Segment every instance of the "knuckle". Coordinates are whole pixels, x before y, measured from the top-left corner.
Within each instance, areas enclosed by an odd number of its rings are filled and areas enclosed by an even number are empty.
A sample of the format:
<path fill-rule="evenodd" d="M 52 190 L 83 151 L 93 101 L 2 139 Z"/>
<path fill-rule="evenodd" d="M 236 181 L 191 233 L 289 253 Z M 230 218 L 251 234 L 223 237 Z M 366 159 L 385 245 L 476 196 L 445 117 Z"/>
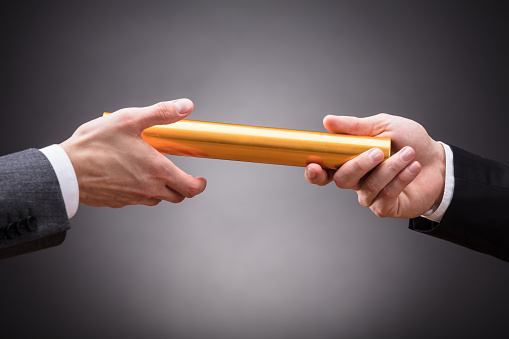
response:
<path fill-rule="evenodd" d="M 155 201 L 154 199 L 150 205 L 151 206 L 155 206 L 159 204 L 162 200 L 160 199 L 156 199 Z"/>
<path fill-rule="evenodd" d="M 342 178 L 338 176 L 334 176 L 333 180 L 335 184 L 338 188 L 345 188 L 344 185 Z"/>
<path fill-rule="evenodd" d="M 153 198 L 158 195 L 155 189 L 155 188 L 149 186 L 148 184 L 147 186 L 141 189 L 133 195 L 133 196 L 130 202 L 131 205 L 142 205 L 140 204 L 146 205 L 151 202 L 157 200 Z"/>
<path fill-rule="evenodd" d="M 156 104 L 155 105 L 155 110 L 154 114 L 161 120 L 167 120 L 172 118 L 175 114 L 175 110 L 173 104 L 172 104 L 168 102 L 160 102 Z"/>
<path fill-rule="evenodd" d="M 187 186 L 185 197 L 190 198 L 191 198 L 195 196 L 200 193 L 201 188 L 199 184 L 195 183 L 192 183 Z"/>
<path fill-rule="evenodd" d="M 371 209 L 374 214 L 378 217 L 380 218 L 384 218 L 388 216 L 386 214 L 380 206 L 372 206 Z"/>
<path fill-rule="evenodd" d="M 127 110 L 125 111 L 118 111 L 117 119 L 115 121 L 115 127 L 122 130 L 128 128 L 137 127 L 139 119 L 139 114 Z"/>
<path fill-rule="evenodd" d="M 355 159 L 353 165 L 354 165 L 354 169 L 355 171 L 364 172 L 368 172 L 371 168 L 367 162 L 365 161 L 361 161 L 365 159 L 363 159 L 359 157 Z"/>
<path fill-rule="evenodd" d="M 365 207 L 370 207 L 371 204 L 370 203 L 365 195 L 360 192 L 358 192 L 358 200 L 359 204 Z"/>
<path fill-rule="evenodd" d="M 81 137 L 90 133 L 93 129 L 90 122 L 88 122 L 81 125 L 77 128 L 73 134 L 73 135 Z"/>
<path fill-rule="evenodd" d="M 181 195 L 177 196 L 176 196 L 170 201 L 173 203 L 180 203 L 185 200 L 185 197 Z"/>
<path fill-rule="evenodd" d="M 379 199 L 377 198 L 370 207 L 371 210 L 377 217 L 381 218 L 385 218 L 390 216 L 389 213 L 390 208 L 389 207 L 385 202 L 383 199 Z"/>
<path fill-rule="evenodd" d="M 398 156 L 393 155 L 386 161 L 387 165 L 387 170 L 393 175 L 395 175 L 400 172 L 407 166 L 406 162 L 402 159 L 401 154 L 401 152 L 398 152 Z"/>
<path fill-rule="evenodd" d="M 387 130 L 391 124 L 395 117 L 391 115 L 386 113 L 380 113 L 376 115 L 375 116 L 376 123 L 373 127 L 372 132 L 374 134 L 378 134 L 383 132 Z"/>
<path fill-rule="evenodd" d="M 406 186 L 411 180 L 408 179 L 410 178 L 405 178 L 405 177 L 401 175 L 397 175 L 395 179 L 398 184 L 398 186 Z"/>
<path fill-rule="evenodd" d="M 382 199 L 387 198 L 391 198 L 393 197 L 393 193 L 392 190 L 387 187 L 386 187 L 380 191 L 379 195 Z"/>
<path fill-rule="evenodd" d="M 354 122 L 353 127 L 352 125 L 352 130 L 353 130 L 355 135 L 357 135 L 358 134 L 360 129 L 361 129 L 361 123 L 357 118 Z"/>
<path fill-rule="evenodd" d="M 146 199 L 141 196 L 130 199 L 127 203 L 127 205 L 142 205 L 145 200 Z"/>
<path fill-rule="evenodd" d="M 148 199 L 152 198 L 155 195 L 151 188 L 147 186 L 147 187 L 142 189 L 137 193 L 137 197 L 135 198 L 139 201 L 138 202 Z"/>
<path fill-rule="evenodd" d="M 335 175 L 333 178 L 334 181 L 337 187 L 343 189 L 347 189 L 350 187 L 346 181 L 344 177 L 344 176 L 339 175 Z"/>
<path fill-rule="evenodd" d="M 159 159 L 152 159 L 148 161 L 147 162 L 144 169 L 146 175 L 149 180 L 153 180 L 157 182 L 164 182 L 165 178 L 165 173 L 163 165 L 160 164 Z M 160 157 L 155 157 L 158 158 Z"/>
<path fill-rule="evenodd" d="M 392 161 L 387 164 L 388 166 L 388 170 L 392 173 L 399 172 L 401 167 L 401 164 L 398 162 Z"/>
<path fill-rule="evenodd" d="M 382 190 L 381 190 L 378 196 L 380 199 L 380 200 L 384 201 L 392 199 L 396 196 L 395 195 L 394 191 L 390 189 L 387 187 L 386 187 Z"/>
<path fill-rule="evenodd" d="M 146 206 L 157 206 L 155 205 L 159 204 L 160 200 L 150 199 L 143 201 L 139 204 L 142 204 Z"/>
<path fill-rule="evenodd" d="M 367 178 L 364 183 L 362 189 L 367 192 L 365 193 L 372 194 L 377 194 L 380 190 L 380 188 L 376 182 L 376 181 L 370 178 Z"/>

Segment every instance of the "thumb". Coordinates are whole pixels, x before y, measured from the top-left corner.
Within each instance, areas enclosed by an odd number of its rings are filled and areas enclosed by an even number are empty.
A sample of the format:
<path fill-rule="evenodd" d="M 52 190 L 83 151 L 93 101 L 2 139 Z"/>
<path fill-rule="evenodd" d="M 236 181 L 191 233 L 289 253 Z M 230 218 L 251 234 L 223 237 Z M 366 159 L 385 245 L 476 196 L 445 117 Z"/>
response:
<path fill-rule="evenodd" d="M 388 124 L 388 114 L 378 114 L 370 117 L 360 118 L 349 116 L 341 116 L 327 115 L 323 121 L 324 127 L 329 131 L 333 133 L 337 133 L 362 136 L 375 136 L 385 131 Z"/>
<path fill-rule="evenodd" d="M 146 107 L 140 108 L 138 112 L 136 112 L 137 122 L 138 127 L 142 130 L 155 125 L 170 124 L 178 121 L 188 116 L 194 110 L 194 105 L 192 101 L 186 98 L 177 99 L 177 100 L 162 102 Z"/>

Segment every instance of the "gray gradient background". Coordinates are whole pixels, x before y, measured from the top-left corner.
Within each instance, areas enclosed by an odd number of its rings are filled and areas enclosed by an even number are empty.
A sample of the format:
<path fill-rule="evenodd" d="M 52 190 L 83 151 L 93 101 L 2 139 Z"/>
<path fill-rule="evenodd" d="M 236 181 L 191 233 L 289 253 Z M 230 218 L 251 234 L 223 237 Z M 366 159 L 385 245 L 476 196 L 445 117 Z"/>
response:
<path fill-rule="evenodd" d="M 177 157 L 170 158 L 187 172 L 208 178 L 207 191 L 176 206 L 165 202 L 154 208 L 139 206 L 117 209 L 80 207 L 63 246 L 0 262 L 0 337 L 142 338 L 356 338 L 502 337 L 507 333 L 509 266 L 500 260 L 407 230 L 407 220 L 380 219 L 358 204 L 355 193 L 330 186 L 320 188 L 307 184 L 302 168 Z M 366 116 L 385 111 L 421 122 L 433 137 L 507 164 L 508 74 L 507 59 L 508 10 L 505 1 L 454 2 L 368 1 L 206 2 L 91 2 L 72 4 L 44 2 L 3 9 L 0 148 L 2 154 L 64 141 L 81 123 L 123 107 L 148 105 L 163 100 L 189 96 L 196 104 L 191 119 L 323 131 L 321 120 L 326 113 Z"/>

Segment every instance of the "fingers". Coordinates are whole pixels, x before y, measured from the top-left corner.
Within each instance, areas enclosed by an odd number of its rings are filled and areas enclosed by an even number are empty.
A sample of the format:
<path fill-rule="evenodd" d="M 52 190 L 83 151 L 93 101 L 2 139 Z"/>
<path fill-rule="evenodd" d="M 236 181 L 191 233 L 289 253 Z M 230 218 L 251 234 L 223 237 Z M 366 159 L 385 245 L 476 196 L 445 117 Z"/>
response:
<path fill-rule="evenodd" d="M 400 218 L 405 211 L 400 208 L 401 203 L 398 204 L 398 199 L 404 190 L 417 176 L 421 170 L 421 163 L 415 161 L 406 167 L 386 186 L 382 190 L 373 202 L 370 208 L 378 217 L 391 217 Z"/>
<path fill-rule="evenodd" d="M 149 198 L 151 199 L 146 199 L 139 203 L 148 206 L 155 206 L 161 202 L 163 200 L 159 198 Z"/>
<path fill-rule="evenodd" d="M 162 102 L 146 107 L 138 108 L 134 109 L 132 108 L 124 114 L 128 115 L 135 128 L 141 131 L 147 128 L 155 125 L 168 124 L 176 122 L 188 116 L 194 110 L 194 105 L 191 100 L 185 98 L 177 100 Z"/>
<path fill-rule="evenodd" d="M 410 163 L 415 157 L 415 152 L 412 148 L 407 146 L 381 164 L 371 173 L 364 179 L 360 188 L 358 191 L 359 201 L 360 204 L 366 207 L 370 207 L 379 194 L 383 191 L 384 195 L 388 194 L 387 198 L 392 198 L 393 194 L 403 183 L 400 179 L 406 179 L 409 177 L 406 173 L 401 177 L 399 175 Z M 396 177 L 396 182 L 389 186 L 388 185 L 393 182 Z"/>
<path fill-rule="evenodd" d="M 336 172 L 333 177 L 333 179 L 338 187 L 344 189 L 351 189 L 356 190 L 360 189 L 362 181 L 366 174 L 372 170 L 383 161 L 384 157 L 383 151 L 377 148 L 374 148 L 363 153 L 342 165 Z"/>
<path fill-rule="evenodd" d="M 333 133 L 336 133 L 365 136 L 375 136 L 383 132 L 390 120 L 390 116 L 386 114 L 380 114 L 364 118 L 360 118 L 348 116 L 339 116 L 329 115 L 324 118 L 323 123 L 326 129 Z"/>
<path fill-rule="evenodd" d="M 168 160 L 169 165 L 165 167 L 166 169 L 166 186 L 171 189 L 183 196 L 187 198 L 191 198 L 203 192 L 206 187 L 207 182 L 205 178 L 201 177 L 196 178 L 186 173 L 172 163 Z"/>
<path fill-rule="evenodd" d="M 315 163 L 313 163 L 308 165 L 305 171 L 305 177 L 308 182 L 315 185 L 322 186 L 326 185 L 332 181 L 333 173 L 332 171 L 328 171 L 324 170 L 321 166 Z"/>
<path fill-rule="evenodd" d="M 203 192 L 206 186 L 207 182 L 205 178 L 201 177 L 195 178 L 177 168 L 179 173 L 177 178 L 172 176 L 168 180 L 168 184 L 161 188 L 158 193 L 154 198 L 155 199 L 164 200 L 173 203 L 178 203 L 182 202 L 186 198 L 191 198 Z"/>
<path fill-rule="evenodd" d="M 173 203 L 178 203 L 182 202 L 185 198 L 183 195 L 178 192 L 167 186 L 165 186 L 160 192 L 160 194 L 156 197 L 155 198 Z"/>

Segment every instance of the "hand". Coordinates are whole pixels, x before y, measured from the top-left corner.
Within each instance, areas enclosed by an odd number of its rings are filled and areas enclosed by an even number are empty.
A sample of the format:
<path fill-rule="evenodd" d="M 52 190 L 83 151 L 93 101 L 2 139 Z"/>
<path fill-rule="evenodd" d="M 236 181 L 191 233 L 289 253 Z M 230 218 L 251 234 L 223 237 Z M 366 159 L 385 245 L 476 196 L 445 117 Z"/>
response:
<path fill-rule="evenodd" d="M 371 149 L 342 165 L 336 172 L 322 169 L 318 164 L 309 164 L 306 169 L 305 176 L 310 183 L 318 185 L 325 185 L 333 180 L 339 188 L 352 189 L 357 192 L 360 204 L 371 209 L 378 217 L 413 218 L 419 216 L 431 209 L 435 204 L 439 204 L 442 199 L 445 183 L 445 152 L 442 145 L 430 138 L 425 129 L 419 124 L 411 120 L 386 114 L 379 114 L 365 118 L 360 118 L 341 116 L 325 116 L 324 121 L 325 128 L 331 132 L 344 134 L 383 137 L 388 137 L 392 139 L 392 156 L 383 163 L 383 152 L 379 149 Z"/>
<path fill-rule="evenodd" d="M 92 206 L 120 207 L 139 204 L 153 206 L 164 200 L 175 203 L 181 202 L 185 197 L 190 198 L 202 192 L 206 186 L 206 179 L 199 177 L 195 178 L 181 170 L 168 159 L 145 142 L 141 137 L 143 130 L 154 125 L 174 123 L 188 116 L 195 106 L 189 99 L 180 99 L 175 101 L 163 102 L 145 108 L 126 108 L 109 115 L 88 122 L 79 127 L 72 136 L 61 144 L 71 161 L 78 179 L 80 202 Z"/>

